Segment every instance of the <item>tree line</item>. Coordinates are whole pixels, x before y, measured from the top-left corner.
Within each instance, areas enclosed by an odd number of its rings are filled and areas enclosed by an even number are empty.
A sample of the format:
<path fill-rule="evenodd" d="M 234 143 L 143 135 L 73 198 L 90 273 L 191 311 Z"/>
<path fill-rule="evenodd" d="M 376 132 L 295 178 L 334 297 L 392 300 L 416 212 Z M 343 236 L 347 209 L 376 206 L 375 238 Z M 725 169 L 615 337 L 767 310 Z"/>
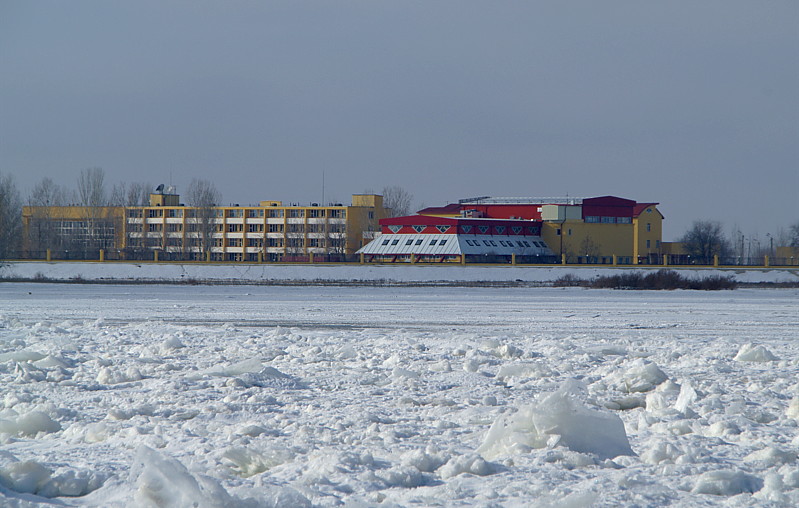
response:
<path fill-rule="evenodd" d="M 711 264 L 717 255 L 721 264 L 758 264 L 767 256 L 774 260 L 776 253 L 776 248 L 781 247 L 799 248 L 799 221 L 791 225 L 786 229 L 780 229 L 775 234 L 767 233 L 766 238 L 762 239 L 756 235 L 745 236 L 737 227 L 729 236 L 724 234 L 722 222 L 707 220 L 696 220 L 679 240 L 686 255 L 690 256 L 690 260 L 698 264 Z"/>

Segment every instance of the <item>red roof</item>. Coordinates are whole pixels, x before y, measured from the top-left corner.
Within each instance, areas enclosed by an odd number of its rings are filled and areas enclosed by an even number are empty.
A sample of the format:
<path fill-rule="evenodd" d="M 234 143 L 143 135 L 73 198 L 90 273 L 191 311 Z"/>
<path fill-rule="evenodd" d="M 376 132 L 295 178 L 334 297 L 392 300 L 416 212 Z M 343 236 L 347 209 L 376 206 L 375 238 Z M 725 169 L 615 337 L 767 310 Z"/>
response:
<path fill-rule="evenodd" d="M 659 203 L 637 203 L 634 208 L 634 217 L 638 217 L 648 208 L 652 207 L 656 207 Z M 662 212 L 660 217 L 665 218 L 662 214 Z M 657 210 L 659 214 L 661 211 Z"/>

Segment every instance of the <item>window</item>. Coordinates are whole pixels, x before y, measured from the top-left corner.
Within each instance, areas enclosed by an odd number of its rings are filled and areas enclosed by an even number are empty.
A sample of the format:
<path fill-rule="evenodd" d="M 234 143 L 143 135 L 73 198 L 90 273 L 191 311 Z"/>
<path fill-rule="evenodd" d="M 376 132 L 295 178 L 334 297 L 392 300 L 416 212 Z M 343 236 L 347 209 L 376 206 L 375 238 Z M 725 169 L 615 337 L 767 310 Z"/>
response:
<path fill-rule="evenodd" d="M 422 244 L 423 240 L 422 239 L 418 239 L 415 244 L 416 246 L 417 244 L 417 246 Z"/>
<path fill-rule="evenodd" d="M 384 246 L 388 245 L 390 240 L 387 239 L 383 241 L 382 244 Z"/>
<path fill-rule="evenodd" d="M 173 218 L 178 218 L 183 216 L 183 210 L 177 209 L 169 209 L 167 212 L 167 216 Z"/>
<path fill-rule="evenodd" d="M 527 247 L 531 247 L 531 245 L 526 241 L 524 241 L 525 246 Z"/>
<path fill-rule="evenodd" d="M 436 245 L 437 241 L 438 240 L 435 239 L 431 240 L 429 245 L 432 245 L 430 246 Z"/>
<path fill-rule="evenodd" d="M 585 222 L 590 223 L 599 223 L 600 221 L 600 217 L 598 216 L 587 216 L 586 215 Z"/>
<path fill-rule="evenodd" d="M 447 239 L 442 239 L 439 243 L 440 246 L 442 246 L 446 244 L 447 243 Z"/>
<path fill-rule="evenodd" d="M 247 246 L 250 247 L 262 247 L 263 245 L 263 239 L 261 238 L 249 238 L 247 242 Z"/>
<path fill-rule="evenodd" d="M 407 246 L 408 246 L 412 245 L 413 241 L 413 239 L 408 239 L 405 244 Z"/>
<path fill-rule="evenodd" d="M 251 218 L 259 218 L 264 216 L 264 210 L 262 209 L 256 209 L 252 210 L 248 210 L 248 217 Z"/>
<path fill-rule="evenodd" d="M 616 223 L 616 218 L 614 217 L 602 217 L 601 220 L 602 223 Z"/>
<path fill-rule="evenodd" d="M 649 248 L 651 247 L 651 240 L 646 240 L 646 247 Z"/>
<path fill-rule="evenodd" d="M 570 227 L 568 230 L 568 236 L 571 236 L 572 234 L 572 230 Z"/>
<path fill-rule="evenodd" d="M 646 226 L 646 230 L 647 232 L 651 232 L 651 223 L 647 223 Z"/>
<path fill-rule="evenodd" d="M 243 224 L 228 224 L 228 232 L 234 233 L 237 232 L 242 232 L 243 230 Z"/>
<path fill-rule="evenodd" d="M 304 216 L 304 210 L 300 209 L 290 209 L 289 212 L 289 217 L 292 218 L 303 218 Z"/>
<path fill-rule="evenodd" d="M 556 236 L 561 236 L 561 229 L 559 228 L 557 229 L 556 230 Z"/>
<path fill-rule="evenodd" d="M 268 217 L 273 218 L 282 218 L 284 215 L 284 210 L 282 209 L 278 209 L 276 210 L 269 210 L 269 212 Z"/>
<path fill-rule="evenodd" d="M 263 224 L 249 224 L 248 227 L 248 232 L 253 233 L 263 232 Z"/>
<path fill-rule="evenodd" d="M 323 209 L 313 209 L 309 210 L 309 217 L 314 218 L 320 218 L 325 217 L 325 210 Z"/>
<path fill-rule="evenodd" d="M 227 212 L 226 216 L 229 218 L 239 218 L 243 217 L 243 210 L 239 209 L 228 209 Z"/>
<path fill-rule="evenodd" d="M 242 245 L 242 239 L 240 238 L 232 238 L 228 239 L 228 246 L 231 247 L 241 247 Z"/>
<path fill-rule="evenodd" d="M 617 217 L 616 220 L 617 223 L 622 224 L 631 224 L 631 217 Z"/>
<path fill-rule="evenodd" d="M 496 242 L 494 241 L 490 241 L 491 245 L 495 247 L 497 246 Z"/>
<path fill-rule="evenodd" d="M 391 243 L 392 246 L 396 246 L 397 245 L 399 241 L 398 239 L 394 239 Z"/>
<path fill-rule="evenodd" d="M 183 228 L 181 224 L 168 224 L 167 227 L 167 231 L 172 233 L 177 232 L 181 232 Z"/>
<path fill-rule="evenodd" d="M 142 216 L 142 210 L 138 209 L 132 209 L 128 210 L 128 217 L 133 218 L 141 218 Z"/>
<path fill-rule="evenodd" d="M 282 233 L 284 230 L 284 225 L 282 224 L 270 224 L 269 227 L 269 232 L 272 233 Z"/>
<path fill-rule="evenodd" d="M 163 210 L 161 209 L 151 209 L 149 210 L 148 211 L 148 217 L 151 218 L 163 217 Z"/>

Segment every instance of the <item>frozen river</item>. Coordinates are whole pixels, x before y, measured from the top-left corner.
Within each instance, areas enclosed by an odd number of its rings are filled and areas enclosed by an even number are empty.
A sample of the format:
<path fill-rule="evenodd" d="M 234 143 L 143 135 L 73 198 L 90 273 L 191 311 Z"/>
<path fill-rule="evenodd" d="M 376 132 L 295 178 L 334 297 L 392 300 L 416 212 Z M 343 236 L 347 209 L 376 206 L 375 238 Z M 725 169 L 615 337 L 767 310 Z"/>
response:
<path fill-rule="evenodd" d="M 0 283 L 0 506 L 250 506 L 708 506 L 799 506 L 799 290 L 757 289 L 715 292 L 646 292 L 540 288 L 415 288 L 20 284 Z"/>

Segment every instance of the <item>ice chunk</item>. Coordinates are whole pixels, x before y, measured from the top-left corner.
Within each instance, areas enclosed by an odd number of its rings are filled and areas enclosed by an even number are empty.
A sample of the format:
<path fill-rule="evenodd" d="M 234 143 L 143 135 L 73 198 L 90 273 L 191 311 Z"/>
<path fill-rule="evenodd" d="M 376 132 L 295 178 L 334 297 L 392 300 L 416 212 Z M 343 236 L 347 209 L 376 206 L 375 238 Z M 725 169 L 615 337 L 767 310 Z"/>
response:
<path fill-rule="evenodd" d="M 704 473 L 700 476 L 691 492 L 699 494 L 707 494 L 721 496 L 733 496 L 744 493 L 753 493 L 759 491 L 763 486 L 763 480 L 759 478 L 745 473 L 741 471 L 722 470 L 720 471 L 712 471 Z"/>
<path fill-rule="evenodd" d="M 0 419 L 0 434 L 8 434 L 21 436 L 34 437 L 41 432 L 44 433 L 51 433 L 61 430 L 61 425 L 57 422 L 53 420 L 44 412 L 35 410 L 18 416 L 13 410 L 10 415 Z"/>
<path fill-rule="evenodd" d="M 108 366 L 102 368 L 98 374 L 97 378 L 97 382 L 103 384 L 117 384 L 141 380 L 143 377 L 140 371 L 134 367 L 130 367 L 123 371 L 119 369 Z"/>
<path fill-rule="evenodd" d="M 50 471 L 38 462 L 30 460 L 24 461 L 20 461 L 9 454 L 4 454 L 0 459 L 0 484 L 9 489 L 16 492 L 35 494 L 50 478 Z"/>
<path fill-rule="evenodd" d="M 271 450 L 261 451 L 245 447 L 233 447 L 228 449 L 223 453 L 222 457 L 230 463 L 232 469 L 239 475 L 243 477 L 249 477 L 260 473 L 291 460 L 292 454 L 287 450 Z"/>
<path fill-rule="evenodd" d="M 490 460 L 499 456 L 526 451 L 532 448 L 560 445 L 577 452 L 594 454 L 603 459 L 613 458 L 620 455 L 635 455 L 629 444 L 623 422 L 617 415 L 588 407 L 575 398 L 573 385 L 567 382 L 559 390 L 540 399 L 536 405 L 521 408 L 519 412 L 509 416 L 502 415 L 492 425 L 477 452 Z"/>
<path fill-rule="evenodd" d="M 184 465 L 175 459 L 161 454 L 152 449 L 142 445 L 137 450 L 134 464 L 131 469 L 131 478 L 136 484 L 132 507 L 170 507 L 201 506 L 210 508 L 232 506 L 237 502 L 217 481 L 207 477 L 194 477 Z"/>
<path fill-rule="evenodd" d="M 479 476 L 486 476 L 496 472 L 496 466 L 488 462 L 479 455 L 475 454 L 466 454 L 468 455 L 458 456 L 452 458 L 437 471 L 444 480 L 465 473 L 473 474 Z"/>
<path fill-rule="evenodd" d="M 422 472 L 432 472 L 436 470 L 449 460 L 449 456 L 435 452 L 429 449 L 424 450 L 420 449 L 417 449 L 404 453 L 401 458 L 401 463 L 404 465 L 414 467 Z"/>
<path fill-rule="evenodd" d="M 506 382 L 511 378 L 543 378 L 553 375 L 552 370 L 542 363 L 534 362 L 525 362 L 523 363 L 504 364 L 500 367 L 496 375 L 497 379 L 502 382 Z"/>
<path fill-rule="evenodd" d="M 605 378 L 608 385 L 618 390 L 626 393 L 643 392 L 647 392 L 652 390 L 669 378 L 655 363 L 641 359 L 637 359 L 624 365 L 623 370 L 613 373 Z"/>
<path fill-rule="evenodd" d="M 795 396 L 791 401 L 787 409 L 786 414 L 789 418 L 791 418 L 799 420 L 799 396 Z"/>
<path fill-rule="evenodd" d="M 676 403 L 675 401 L 675 409 L 681 413 L 685 413 L 692 403 L 693 403 L 698 399 L 698 395 L 690 383 L 686 382 L 682 384 Z"/>
<path fill-rule="evenodd" d="M 777 361 L 778 358 L 761 345 L 745 344 L 740 349 L 734 359 L 737 361 L 756 362 L 764 362 Z"/>

